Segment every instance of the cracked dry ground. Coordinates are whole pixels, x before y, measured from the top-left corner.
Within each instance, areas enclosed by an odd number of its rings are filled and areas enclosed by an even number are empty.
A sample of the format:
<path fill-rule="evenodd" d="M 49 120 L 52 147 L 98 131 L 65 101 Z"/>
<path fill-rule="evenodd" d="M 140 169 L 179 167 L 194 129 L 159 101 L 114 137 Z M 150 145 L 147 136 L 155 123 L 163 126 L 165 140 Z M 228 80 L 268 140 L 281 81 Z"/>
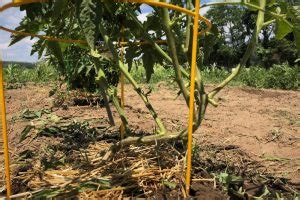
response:
<path fill-rule="evenodd" d="M 201 146 L 208 145 L 215 145 L 224 146 L 233 145 L 244 152 L 252 159 L 259 162 L 260 166 L 257 170 L 260 172 L 269 173 L 277 177 L 283 177 L 289 179 L 294 184 L 299 185 L 300 181 L 300 100 L 300 91 L 266 90 L 255 89 L 246 87 L 230 87 L 221 92 L 218 96 L 220 104 L 216 109 L 209 105 L 205 119 L 201 128 L 195 132 L 194 137 Z M 49 108 L 52 106 L 53 98 L 49 96 L 50 87 L 43 85 L 29 85 L 19 89 L 8 90 L 6 94 L 8 119 L 9 136 L 12 164 L 21 150 L 26 144 L 18 144 L 20 133 L 29 122 L 20 120 L 12 121 L 13 117 L 18 117 L 23 110 L 27 108 L 34 110 L 39 110 L 43 108 Z M 154 107 L 170 131 L 175 131 L 187 125 L 187 120 L 188 110 L 182 97 L 175 99 L 177 91 L 163 84 L 158 84 L 149 97 Z M 131 129 L 136 131 L 151 132 L 155 129 L 155 125 L 151 117 L 140 98 L 130 86 L 126 86 L 126 111 L 130 124 Z M 76 106 L 69 106 L 67 110 L 60 108 L 54 110 L 54 115 L 81 119 L 102 118 L 106 118 L 106 112 L 104 107 Z M 116 121 L 120 123 L 114 108 L 113 110 Z M 3 169 L 3 157 L 0 156 L 1 169 Z M 224 160 L 232 158 L 224 156 Z"/>

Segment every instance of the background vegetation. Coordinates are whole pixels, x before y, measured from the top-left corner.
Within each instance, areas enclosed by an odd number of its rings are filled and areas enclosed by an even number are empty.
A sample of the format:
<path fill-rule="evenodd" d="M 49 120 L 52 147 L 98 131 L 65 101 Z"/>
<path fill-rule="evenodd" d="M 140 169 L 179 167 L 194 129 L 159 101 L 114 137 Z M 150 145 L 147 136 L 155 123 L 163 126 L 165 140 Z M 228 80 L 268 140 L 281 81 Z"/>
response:
<path fill-rule="evenodd" d="M 277 89 L 298 90 L 300 82 L 300 67 L 290 67 L 287 62 L 279 65 L 275 64 L 270 68 L 266 68 L 259 66 L 253 66 L 243 69 L 238 77 L 231 82 L 230 85 L 235 86 L 248 86 L 258 88 L 270 88 Z M 11 85 L 13 84 L 25 84 L 29 82 L 40 83 L 49 83 L 57 81 L 59 78 L 59 74 L 53 66 L 45 62 L 40 62 L 29 68 L 27 68 L 22 65 L 16 64 L 11 64 L 6 67 L 4 71 L 5 80 L 8 84 L 8 88 L 16 88 Z M 214 84 L 218 83 L 226 78 L 230 74 L 230 70 L 224 67 L 219 68 L 213 65 L 204 68 L 202 72 L 203 77 L 207 83 Z M 149 83 L 153 85 L 160 82 L 164 82 L 168 84 L 174 84 L 174 76 L 172 68 L 165 68 L 161 66 L 155 67 L 155 71 Z M 142 66 L 134 66 L 135 70 L 131 71 L 135 80 L 139 83 L 148 83 L 145 70 Z"/>

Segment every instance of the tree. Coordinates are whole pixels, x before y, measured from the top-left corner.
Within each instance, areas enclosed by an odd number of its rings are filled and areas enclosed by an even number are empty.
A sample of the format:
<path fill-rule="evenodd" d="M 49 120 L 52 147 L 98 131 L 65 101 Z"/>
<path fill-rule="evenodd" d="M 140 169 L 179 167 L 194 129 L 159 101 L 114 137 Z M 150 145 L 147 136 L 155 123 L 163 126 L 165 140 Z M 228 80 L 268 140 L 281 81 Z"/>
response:
<path fill-rule="evenodd" d="M 220 66 L 233 67 L 238 63 L 245 50 L 250 37 L 255 27 L 255 22 L 256 14 L 254 10 L 250 10 L 240 6 L 234 6 L 230 5 L 221 7 L 217 6 L 210 8 L 206 15 L 214 24 L 218 28 L 219 32 L 213 37 L 213 48 L 206 57 L 205 61 L 205 65 L 210 65 L 214 63 Z M 277 20 L 277 24 L 270 23 L 264 27 L 261 32 L 259 38 L 261 45 L 258 46 L 258 50 L 250 60 L 250 65 L 260 65 L 267 68 L 272 67 L 273 64 L 281 64 L 287 62 L 293 66 L 298 57 L 297 54 L 295 36 L 291 33 L 279 38 L 275 38 L 279 26 L 281 25 L 280 20 Z M 274 10 L 279 13 L 282 12 L 288 12 L 288 18 L 295 21 L 297 17 L 292 15 L 297 15 L 293 10 L 296 8 L 291 6 L 293 4 L 292 0 L 289 4 L 283 1 L 279 1 L 271 3 L 268 4 L 269 9 Z M 288 27 L 281 27 L 288 31 L 292 30 Z M 282 7 L 278 7 L 279 4 Z M 267 13 L 267 18 L 269 18 Z"/>
<path fill-rule="evenodd" d="M 241 6 L 235 6 L 229 5 L 221 7 L 216 6 L 210 8 L 206 14 L 206 17 L 211 20 L 218 29 L 219 30 L 218 35 L 214 37 L 215 42 L 213 50 L 210 55 L 206 55 L 205 65 L 208 65 L 214 63 L 218 64 L 220 66 L 232 67 L 238 63 L 244 52 L 246 47 L 246 43 L 252 33 L 255 26 L 255 12 L 252 12 Z"/>

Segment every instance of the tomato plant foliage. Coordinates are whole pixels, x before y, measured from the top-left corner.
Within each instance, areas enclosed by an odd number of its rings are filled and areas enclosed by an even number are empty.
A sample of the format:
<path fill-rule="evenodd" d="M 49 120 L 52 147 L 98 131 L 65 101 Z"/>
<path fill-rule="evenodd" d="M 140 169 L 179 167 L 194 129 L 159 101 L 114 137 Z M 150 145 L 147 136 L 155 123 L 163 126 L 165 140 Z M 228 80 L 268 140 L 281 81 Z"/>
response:
<path fill-rule="evenodd" d="M 33 46 L 32 53 L 37 52 L 40 58 L 44 54 L 46 59 L 56 65 L 65 79 L 73 88 L 81 87 L 93 90 L 98 87 L 103 94 L 115 98 L 117 85 L 121 71 L 139 95 L 149 110 L 159 128 L 160 134 L 165 132 L 164 126 L 149 101 L 147 96 L 137 84 L 130 74 L 134 58 L 140 57 L 146 72 L 147 80 L 151 80 L 151 75 L 155 72 L 154 68 L 156 64 L 174 67 L 174 78 L 188 106 L 189 94 L 189 85 L 184 77 L 189 78 L 190 61 L 193 33 L 192 35 L 193 20 L 191 16 L 163 8 L 153 7 L 153 12 L 147 16 L 147 20 L 143 22 L 139 21 L 138 17 L 141 13 L 140 4 L 93 0 L 51 0 L 44 3 L 33 3 L 21 6 L 21 10 L 26 11 L 26 15 L 16 30 L 37 34 L 40 33 L 57 38 L 79 40 L 85 41 L 78 43 L 69 43 L 49 41 L 40 38 Z M 216 3 L 212 3 L 212 6 L 232 5 L 241 8 L 249 9 L 257 14 L 254 29 L 249 37 L 247 49 L 236 69 L 231 75 L 210 92 L 204 91 L 204 83 L 200 74 L 202 62 L 211 51 L 211 47 L 214 42 L 212 35 L 217 35 L 219 30 L 214 26 L 209 32 L 198 37 L 204 52 L 198 52 L 198 66 L 196 82 L 196 95 L 195 130 L 200 126 L 208 104 L 217 105 L 214 96 L 234 78 L 252 55 L 259 40 L 259 35 L 262 29 L 268 25 L 272 24 L 276 25 L 276 38 L 281 39 L 293 31 L 299 52 L 300 30 L 300 11 L 299 6 L 294 6 L 280 0 L 244 0 L 239 2 L 235 1 L 228 1 Z M 192 0 L 183 1 L 171 0 L 170 3 L 193 10 L 194 4 Z M 120 57 L 120 47 L 119 42 L 122 37 L 129 42 L 125 48 L 125 64 Z M 113 100 L 122 120 L 126 125 L 127 119 L 117 101 Z M 11 45 L 22 40 L 24 36 L 12 35 Z M 158 44 L 154 41 L 166 38 L 167 44 Z M 131 41 L 146 41 L 144 45 L 137 44 Z M 200 29 L 206 28 L 206 24 L 200 23 Z M 124 66 L 128 63 L 128 68 Z"/>

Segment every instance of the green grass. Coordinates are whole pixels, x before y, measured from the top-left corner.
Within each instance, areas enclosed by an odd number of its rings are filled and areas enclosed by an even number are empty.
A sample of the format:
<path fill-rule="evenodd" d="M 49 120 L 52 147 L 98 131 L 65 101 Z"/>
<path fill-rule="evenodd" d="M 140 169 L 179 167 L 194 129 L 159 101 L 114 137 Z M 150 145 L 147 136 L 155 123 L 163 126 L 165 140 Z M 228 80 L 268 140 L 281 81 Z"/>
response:
<path fill-rule="evenodd" d="M 271 68 L 267 70 L 263 68 L 255 67 L 250 68 L 242 70 L 242 72 L 236 81 L 238 81 L 244 84 L 245 85 L 257 88 L 271 88 L 278 89 L 295 90 L 299 89 L 300 77 L 300 70 L 299 66 L 293 67 L 293 68 L 288 66 L 287 64 L 282 64 L 284 65 L 275 65 Z"/>
<path fill-rule="evenodd" d="M 155 84 L 159 82 L 167 82 L 169 83 L 173 81 L 174 73 L 173 68 L 165 68 L 161 66 L 157 66 L 154 70 L 154 74 L 152 75 L 149 83 L 151 84 Z M 147 83 L 145 69 L 141 66 L 137 67 L 133 67 L 131 74 L 135 80 L 139 83 Z"/>
<path fill-rule="evenodd" d="M 300 74 L 300 67 L 289 67 L 286 63 L 281 65 L 275 65 L 271 68 L 267 69 L 256 66 L 242 69 L 241 72 L 229 85 L 234 86 L 248 86 L 258 88 L 271 88 L 276 89 L 295 90 L 299 90 Z M 214 66 L 210 66 L 203 69 L 201 73 L 205 83 L 216 84 L 222 82 L 225 78 L 229 76 L 231 72 L 223 68 L 218 68 Z M 162 81 L 170 83 L 173 81 L 173 73 L 172 68 L 165 69 L 158 65 L 155 69 L 155 73 L 150 80 L 150 84 L 154 84 Z M 145 71 L 142 66 L 137 69 L 132 71 L 132 75 L 138 83 L 146 83 Z"/>
<path fill-rule="evenodd" d="M 251 67 L 242 69 L 241 74 L 229 84 L 232 86 L 249 86 L 257 88 L 268 88 L 292 90 L 298 90 L 299 86 L 300 70 L 299 66 L 293 67 L 289 67 L 286 63 L 281 65 L 275 65 L 269 69 L 258 67 Z M 16 84 L 17 83 L 24 84 L 28 82 L 41 83 L 49 83 L 57 80 L 59 75 L 53 66 L 49 65 L 44 62 L 36 63 L 36 66 L 32 68 L 27 68 L 17 64 L 10 65 L 4 69 L 4 78 L 8 85 Z M 223 79 L 224 80 L 231 72 L 223 68 L 218 68 L 214 66 L 206 67 L 201 71 L 205 83 L 214 84 L 220 83 Z M 174 72 L 172 68 L 164 68 L 161 66 L 155 66 L 155 72 L 152 76 L 148 86 L 154 87 L 157 82 L 165 82 L 169 85 L 176 86 L 174 79 Z M 144 68 L 142 66 L 138 67 L 134 67 L 131 72 L 134 79 L 139 83 L 147 83 L 146 76 Z"/>
<path fill-rule="evenodd" d="M 5 68 L 4 69 L 4 79 L 7 84 L 17 84 L 15 83 L 24 84 L 29 82 L 40 83 L 48 83 L 57 80 L 58 76 L 58 74 L 54 67 L 43 62 L 39 62 L 35 66 L 31 68 L 27 68 L 23 66 L 17 64 L 13 64 L 9 65 Z"/>

